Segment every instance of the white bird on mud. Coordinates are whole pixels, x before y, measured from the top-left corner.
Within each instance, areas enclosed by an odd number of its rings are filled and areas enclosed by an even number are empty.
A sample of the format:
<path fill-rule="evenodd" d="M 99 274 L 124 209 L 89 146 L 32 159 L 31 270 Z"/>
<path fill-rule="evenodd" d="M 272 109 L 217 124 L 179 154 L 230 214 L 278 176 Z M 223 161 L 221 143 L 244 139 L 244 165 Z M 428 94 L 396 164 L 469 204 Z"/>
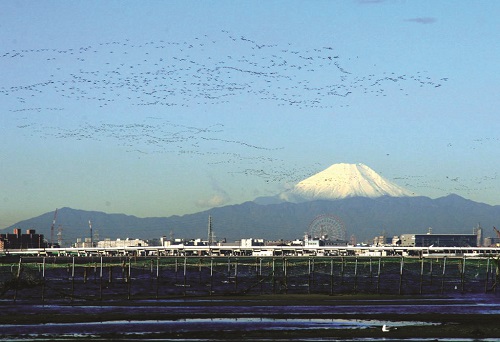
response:
<path fill-rule="evenodd" d="M 390 327 L 385 324 L 382 326 L 382 330 L 383 332 L 387 332 L 398 329 L 396 328 Z"/>

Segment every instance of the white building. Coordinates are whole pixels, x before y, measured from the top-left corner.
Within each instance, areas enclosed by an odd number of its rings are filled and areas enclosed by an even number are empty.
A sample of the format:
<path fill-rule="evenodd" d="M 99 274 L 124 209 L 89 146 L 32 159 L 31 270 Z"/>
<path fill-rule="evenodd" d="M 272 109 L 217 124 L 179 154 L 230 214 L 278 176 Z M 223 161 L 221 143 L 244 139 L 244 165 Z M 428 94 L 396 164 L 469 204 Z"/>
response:
<path fill-rule="evenodd" d="M 143 240 L 137 239 L 130 239 L 128 238 L 124 240 L 122 240 L 118 238 L 119 239 L 113 240 L 107 239 L 103 241 L 99 241 L 97 244 L 98 249 L 99 248 L 114 247 L 133 247 L 148 246 L 148 243 Z"/>
<path fill-rule="evenodd" d="M 241 239 L 240 244 L 241 247 L 245 247 L 260 246 L 264 246 L 264 239 L 257 239 L 249 238 L 247 239 Z"/>

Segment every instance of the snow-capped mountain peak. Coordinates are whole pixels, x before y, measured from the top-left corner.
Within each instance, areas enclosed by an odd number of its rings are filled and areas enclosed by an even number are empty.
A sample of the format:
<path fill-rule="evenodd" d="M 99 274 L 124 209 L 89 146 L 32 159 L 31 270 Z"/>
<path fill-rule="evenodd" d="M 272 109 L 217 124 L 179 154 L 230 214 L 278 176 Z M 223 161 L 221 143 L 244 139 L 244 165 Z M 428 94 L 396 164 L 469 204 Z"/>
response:
<path fill-rule="evenodd" d="M 298 183 L 291 189 L 280 194 L 280 199 L 291 202 L 299 202 L 322 199 L 332 200 L 359 196 L 373 198 L 383 196 L 401 197 L 414 196 L 412 192 L 387 180 L 365 165 L 360 163 L 354 164 L 341 163 L 335 164 L 320 172 Z"/>

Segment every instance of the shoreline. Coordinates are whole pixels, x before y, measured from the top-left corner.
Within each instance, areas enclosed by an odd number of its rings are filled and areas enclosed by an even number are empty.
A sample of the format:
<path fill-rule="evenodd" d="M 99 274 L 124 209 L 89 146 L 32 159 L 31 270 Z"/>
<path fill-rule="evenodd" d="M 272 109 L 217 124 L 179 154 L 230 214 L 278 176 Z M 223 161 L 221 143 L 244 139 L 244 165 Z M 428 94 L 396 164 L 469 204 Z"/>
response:
<path fill-rule="evenodd" d="M 147 301 L 133 300 L 129 301 L 79 302 L 41 305 L 23 302 L 5 304 L 0 312 L 1 330 L 18 325 L 35 327 L 39 325 L 52 324 L 70 325 L 76 323 L 130 322 L 165 321 L 185 321 L 205 319 L 231 319 L 244 318 L 289 319 L 326 319 L 330 320 L 406 322 L 397 329 L 389 332 L 382 332 L 381 326 L 364 328 L 342 329 L 338 328 L 271 330 L 257 328 L 244 331 L 209 331 L 170 331 L 146 333 L 140 335 L 140 339 L 148 338 L 169 339 L 254 340 L 263 338 L 272 339 L 302 339 L 319 338 L 323 339 L 342 338 L 388 338 L 392 339 L 405 338 L 465 338 L 469 339 L 500 338 L 500 313 L 486 313 L 482 314 L 433 312 L 387 312 L 382 314 L 360 313 L 359 310 L 370 305 L 403 305 L 408 308 L 415 306 L 434 305 L 431 303 L 456 304 L 457 298 L 446 296 L 413 296 L 352 294 L 331 296 L 325 295 L 281 295 L 194 297 L 173 298 L 155 301 Z M 318 311 L 296 314 L 285 310 L 300 306 L 306 306 Z M 106 339 L 122 339 L 120 332 L 110 332 L 99 336 Z M 459 298 L 458 303 L 474 306 L 474 300 L 463 297 Z M 198 311 L 194 312 L 183 312 L 175 309 L 189 307 L 194 305 Z M 355 313 L 343 312 L 336 313 L 335 308 L 350 308 Z M 262 307 L 275 307 L 277 312 L 258 311 Z M 241 311 L 223 313 L 224 308 L 241 309 Z M 498 303 L 498 297 L 494 296 L 491 303 Z M 330 312 L 321 312 L 327 307 Z M 134 337 L 127 336 L 127 339 L 139 339 Z M 23 336 L 21 332 L 13 337 Z M 222 309 L 222 311 L 211 311 L 215 309 Z M 430 323 L 424 325 L 418 322 Z"/>

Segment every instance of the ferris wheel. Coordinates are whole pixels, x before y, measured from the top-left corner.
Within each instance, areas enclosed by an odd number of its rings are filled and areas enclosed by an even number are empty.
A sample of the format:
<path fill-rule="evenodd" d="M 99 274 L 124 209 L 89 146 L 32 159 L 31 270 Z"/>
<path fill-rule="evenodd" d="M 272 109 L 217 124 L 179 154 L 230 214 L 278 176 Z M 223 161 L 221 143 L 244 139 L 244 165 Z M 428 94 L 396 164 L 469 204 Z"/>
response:
<path fill-rule="evenodd" d="M 341 219 L 336 216 L 332 215 L 324 214 L 316 217 L 310 224 L 308 228 L 308 233 L 312 238 L 316 238 L 332 240 L 339 240 L 346 241 L 346 229 L 344 224 Z"/>

